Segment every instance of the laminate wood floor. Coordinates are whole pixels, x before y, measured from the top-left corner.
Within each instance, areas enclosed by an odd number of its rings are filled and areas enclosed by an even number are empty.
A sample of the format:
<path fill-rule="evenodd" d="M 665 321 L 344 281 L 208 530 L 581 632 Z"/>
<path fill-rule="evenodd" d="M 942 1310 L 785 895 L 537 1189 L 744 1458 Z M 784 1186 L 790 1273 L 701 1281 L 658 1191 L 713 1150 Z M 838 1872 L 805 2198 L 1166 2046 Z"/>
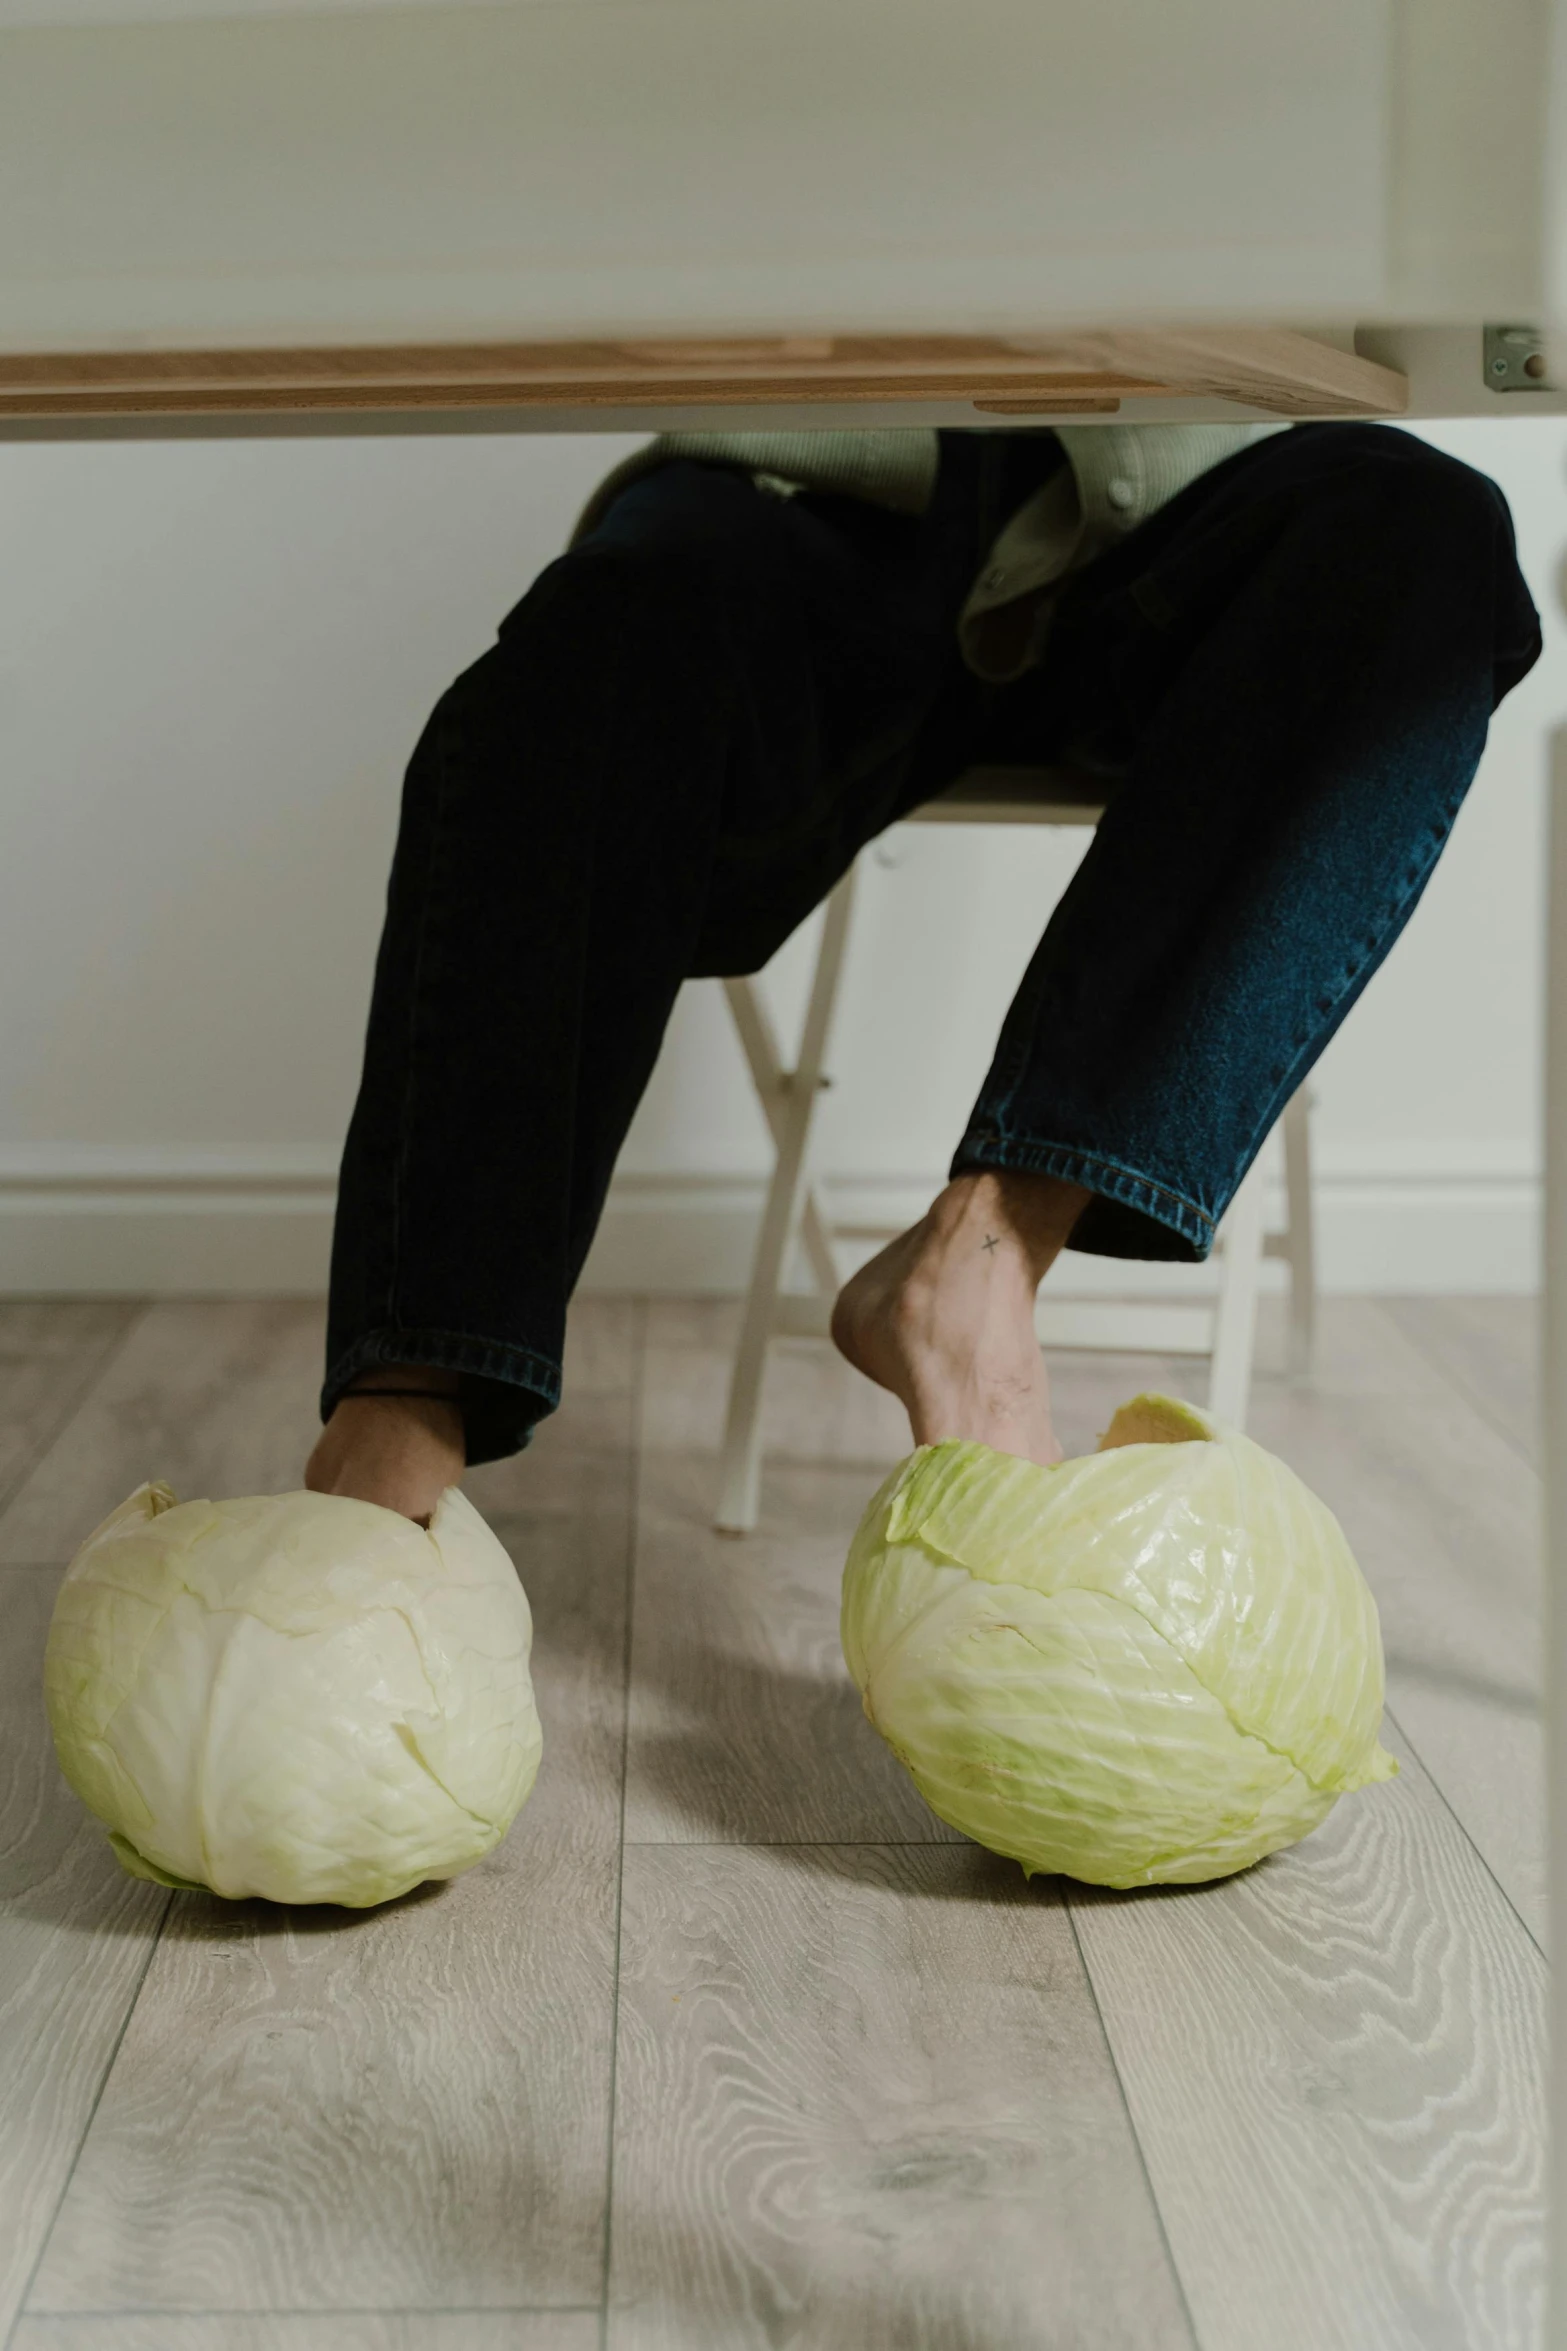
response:
<path fill-rule="evenodd" d="M 1125 1896 L 1023 1877 L 933 1820 L 865 1722 L 837 1650 L 837 1585 L 846 1542 L 871 1489 L 906 1447 L 898 1410 L 815 1343 L 782 1345 L 770 1376 L 764 1522 L 754 1539 L 727 1542 L 709 1529 L 733 1310 L 713 1303 L 585 1300 L 573 1321 L 566 1402 L 526 1456 L 472 1473 L 469 1490 L 513 1553 L 533 1601 L 546 1758 L 537 1791 L 502 1850 L 463 1879 L 367 1916 L 225 1904 L 128 1881 L 56 1774 L 38 1693 L 40 1652 L 60 1566 L 94 1520 L 149 1474 L 196 1495 L 291 1485 L 312 1430 L 321 1313 L 314 1303 L 0 1303 L 0 2345 L 19 2351 L 1127 2351 L 1535 2351 L 1541 2340 L 1543 1913 L 1531 1309 L 1524 1300 L 1329 1301 L 1315 1378 L 1296 1388 L 1269 1371 L 1279 1334 L 1265 1331 L 1252 1422 L 1343 1518 L 1383 1610 L 1396 1781 L 1342 1805 L 1305 1845 L 1219 1887 Z M 1191 1376 L 1148 1359 L 1064 1357 L 1054 1367 L 1068 1449 L 1086 1449 L 1124 1395 Z"/>

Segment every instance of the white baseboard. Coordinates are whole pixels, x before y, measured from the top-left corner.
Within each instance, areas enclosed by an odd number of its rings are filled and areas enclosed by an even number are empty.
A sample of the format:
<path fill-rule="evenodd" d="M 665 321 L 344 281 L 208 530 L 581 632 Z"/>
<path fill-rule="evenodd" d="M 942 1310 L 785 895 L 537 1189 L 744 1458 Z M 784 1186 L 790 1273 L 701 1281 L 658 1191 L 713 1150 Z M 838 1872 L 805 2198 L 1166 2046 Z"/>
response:
<path fill-rule="evenodd" d="M 1317 1178 L 1315 1199 L 1321 1287 L 1327 1292 L 1527 1294 L 1538 1288 L 1539 1184 L 1529 1173 L 1456 1167 L 1449 1161 L 1419 1169 L 1382 1165 L 1324 1169 Z M 606 1290 L 733 1294 L 744 1288 L 761 1207 L 762 1180 L 630 1177 L 616 1182 L 585 1276 L 585 1286 Z M 1213 1275 L 1203 1267 L 1118 1261 L 1067 1252 L 1050 1274 L 1050 1294 L 1060 1297 L 1195 1295 L 1211 1289 Z M 825 1187 L 831 1212 L 854 1223 L 880 1222 L 896 1232 L 922 1214 L 941 1178 L 914 1181 L 830 1183 Z M 1282 1181 L 1273 1181 L 1270 1221 L 1277 1228 L 1285 1221 Z M 1282 1287 L 1283 1267 L 1269 1265 L 1264 1282 Z"/>
<path fill-rule="evenodd" d="M 331 1156 L 311 1147 L 250 1151 L 0 1147 L 0 1291 L 25 1294 L 309 1294 L 323 1290 L 328 1265 L 334 1174 Z M 1365 1148 L 1322 1166 L 1316 1189 L 1322 1288 L 1329 1291 L 1523 1293 L 1537 1288 L 1539 1183 L 1521 1153 L 1436 1142 L 1394 1150 Z M 626 1175 L 617 1179 L 583 1283 L 592 1290 L 731 1295 L 743 1289 L 764 1193 L 761 1176 Z M 1210 1280 L 1202 1268 L 1128 1264 L 1067 1254 L 1050 1279 L 1056 1296 L 1187 1295 Z M 898 1229 L 922 1212 L 940 1178 L 828 1181 L 829 1204 L 841 1217 Z"/>

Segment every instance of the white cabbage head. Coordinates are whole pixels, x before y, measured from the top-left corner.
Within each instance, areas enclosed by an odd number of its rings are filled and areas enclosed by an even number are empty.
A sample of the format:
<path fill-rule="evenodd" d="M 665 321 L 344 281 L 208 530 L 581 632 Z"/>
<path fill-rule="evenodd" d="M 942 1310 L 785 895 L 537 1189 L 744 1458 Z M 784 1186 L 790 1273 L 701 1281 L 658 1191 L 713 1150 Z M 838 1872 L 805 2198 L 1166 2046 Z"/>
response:
<path fill-rule="evenodd" d="M 1379 1743 L 1384 1667 L 1375 1604 L 1334 1516 L 1275 1456 L 1190 1407 L 1146 1395 L 1121 1408 L 1097 1453 L 1044 1468 L 970 1442 L 945 1442 L 911 1454 L 869 1505 L 844 1570 L 843 1648 L 869 1717 L 939 1817 L 1026 1868 L 1118 1887 L 1220 1878 L 1298 1840 L 1320 1823 L 1339 1796 L 1397 1770 Z"/>
<path fill-rule="evenodd" d="M 53 1616 L 45 1660 L 45 1698 L 61 1766 L 132 1874 L 229 1896 L 367 1907 L 470 1867 L 498 1844 L 532 1788 L 542 1740 L 529 1675 L 531 1612 L 508 1554 L 457 1488 L 443 1495 L 428 1529 L 372 1503 L 306 1493 L 179 1505 L 166 1485 L 143 1485 L 92 1534 L 68 1568 Z"/>

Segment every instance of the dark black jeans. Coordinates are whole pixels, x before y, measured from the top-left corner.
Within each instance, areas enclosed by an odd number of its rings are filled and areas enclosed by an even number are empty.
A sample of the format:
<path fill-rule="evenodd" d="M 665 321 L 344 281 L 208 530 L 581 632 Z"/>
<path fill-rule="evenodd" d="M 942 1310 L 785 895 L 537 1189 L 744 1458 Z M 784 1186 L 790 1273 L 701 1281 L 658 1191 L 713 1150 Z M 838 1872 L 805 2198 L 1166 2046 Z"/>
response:
<path fill-rule="evenodd" d="M 590 537 L 545 572 L 434 712 L 409 766 L 359 1097 L 346 1143 L 334 1249 L 323 1414 L 364 1367 L 391 1360 L 459 1371 L 471 1461 L 514 1452 L 558 1399 L 565 1310 L 682 980 L 759 968 L 877 832 L 977 760 L 1072 758 L 1107 779 L 1109 808 L 1023 979 L 953 1166 L 1044 1170 L 1092 1191 L 1072 1246 L 1115 1256 L 1200 1258 L 1260 1142 L 1408 919 L 1475 770 L 1493 707 L 1538 657 L 1539 634 L 1501 493 L 1485 478 L 1394 429 L 1350 424 L 1302 427 L 1249 448 L 1203 478 L 1072 581 L 1041 667 L 1006 688 L 980 685 L 957 657 L 955 616 L 996 529 L 1059 455 L 1048 433 L 946 434 L 933 505 L 919 521 L 839 498 L 777 496 L 730 469 L 681 461 L 629 485 Z M 976 909 L 959 907 L 933 954 L 959 954 Z"/>

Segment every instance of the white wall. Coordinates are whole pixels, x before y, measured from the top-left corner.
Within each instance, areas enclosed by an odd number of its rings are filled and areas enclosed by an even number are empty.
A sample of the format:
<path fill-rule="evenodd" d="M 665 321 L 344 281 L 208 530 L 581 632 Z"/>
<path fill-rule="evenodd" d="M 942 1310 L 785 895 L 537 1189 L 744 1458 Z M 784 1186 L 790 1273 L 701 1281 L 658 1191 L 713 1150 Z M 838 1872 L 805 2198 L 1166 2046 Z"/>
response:
<path fill-rule="evenodd" d="M 0 1288 L 312 1288 L 322 1275 L 335 1153 L 350 1106 L 402 766 L 428 706 L 560 544 L 583 494 L 627 444 L 606 437 L 463 436 L 0 448 L 0 1003 Z M 1476 790 L 1420 915 L 1319 1069 L 1321 1193 L 1328 1284 L 1341 1287 L 1509 1288 L 1532 1284 L 1536 1177 L 1543 729 L 1567 708 L 1567 642 L 1548 609 L 1548 657 L 1500 715 Z M 1077 847 L 1070 837 L 903 829 L 869 861 L 821 1160 L 860 1211 L 912 1212 L 939 1180 L 1010 990 Z M 593 1273 L 599 1281 L 726 1285 L 738 1277 L 766 1155 L 716 989 L 688 990 L 629 1148 Z M 1564 425 L 1525 420 L 1432 428 L 1431 437 L 1503 481 L 1542 607 L 1563 528 Z M 802 957 L 790 950 L 779 1002 L 796 990 Z"/>

